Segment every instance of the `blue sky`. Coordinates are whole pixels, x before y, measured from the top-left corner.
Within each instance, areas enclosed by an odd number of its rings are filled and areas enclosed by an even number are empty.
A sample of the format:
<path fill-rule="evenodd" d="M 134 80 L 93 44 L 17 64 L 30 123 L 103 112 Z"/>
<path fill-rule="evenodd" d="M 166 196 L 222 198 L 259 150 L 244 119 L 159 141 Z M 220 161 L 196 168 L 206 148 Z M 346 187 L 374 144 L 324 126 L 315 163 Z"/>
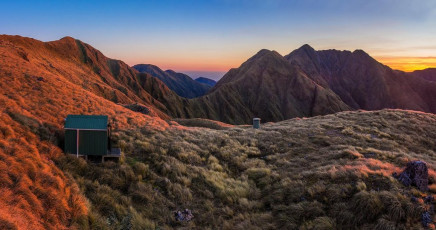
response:
<path fill-rule="evenodd" d="M 413 1 L 395 0 L 334 0 L 330 1 L 324 0 L 202 0 L 173 1 L 168 0 L 152 1 L 7 1 L 1 0 L 0 5 L 0 33 L 26 36 L 45 41 L 56 40 L 68 35 L 90 44 L 100 50 L 109 57 L 122 60 L 131 65 L 141 63 L 153 63 L 165 69 L 169 68 L 181 71 L 225 71 L 232 67 L 237 67 L 244 61 L 262 48 L 275 50 L 284 55 L 306 43 L 317 49 L 363 49 L 373 56 L 382 58 L 423 57 L 436 57 L 436 1 L 430 0 Z"/>

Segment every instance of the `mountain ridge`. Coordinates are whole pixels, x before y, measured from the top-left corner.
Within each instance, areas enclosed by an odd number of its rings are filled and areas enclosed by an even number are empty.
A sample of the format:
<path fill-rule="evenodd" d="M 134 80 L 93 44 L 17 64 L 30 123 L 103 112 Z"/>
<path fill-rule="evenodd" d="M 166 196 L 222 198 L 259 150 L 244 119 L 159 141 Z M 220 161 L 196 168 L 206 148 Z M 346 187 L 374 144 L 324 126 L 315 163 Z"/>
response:
<path fill-rule="evenodd" d="M 424 82 L 418 79 L 409 77 L 412 75 L 403 72 L 394 70 L 378 62 L 362 50 L 348 51 L 327 50 L 317 51 L 313 49 L 308 53 L 303 51 L 308 51 L 307 47 L 302 47 L 285 56 L 289 62 L 297 65 L 315 81 L 331 89 L 340 96 L 343 101 L 355 109 L 375 110 L 385 108 L 394 108 L 409 109 L 436 113 L 436 105 L 431 96 L 436 94 L 436 90 L 435 85 L 431 84 L 426 86 Z M 421 92 L 421 88 L 425 91 L 431 94 L 425 94 Z"/>
<path fill-rule="evenodd" d="M 307 44 L 285 56 L 273 51 L 262 49 L 237 68 L 233 68 L 204 95 L 193 99 L 187 99 L 179 96 L 164 83 L 148 73 L 140 73 L 121 61 L 105 57 L 102 53 L 91 46 L 71 37 L 65 37 L 59 40 L 46 43 L 17 36 L 2 36 L 2 42 L 16 43 L 19 58 L 29 64 L 29 60 L 38 63 L 37 67 L 65 77 L 69 81 L 97 95 L 122 105 L 139 104 L 147 109 L 141 111 L 150 111 L 149 115 L 160 117 L 164 119 L 177 118 L 208 118 L 236 124 L 251 123 L 251 119 L 258 116 L 267 121 L 277 121 L 294 117 L 311 116 L 355 109 L 375 110 L 385 108 L 397 108 L 431 112 L 436 112 L 436 103 L 433 98 L 435 83 L 421 78 L 410 78 L 410 74 L 394 70 L 378 62 L 362 50 L 348 51 L 329 50 L 317 51 Z M 171 70 L 164 71 L 155 66 L 149 65 L 153 71 L 166 74 L 178 74 Z M 57 60 L 64 60 L 60 66 L 56 66 Z"/>
<path fill-rule="evenodd" d="M 179 96 L 187 98 L 193 98 L 201 96 L 207 93 L 207 92 L 211 87 L 207 85 L 202 84 L 194 80 L 187 75 L 182 73 L 178 73 L 172 70 L 166 70 L 164 71 L 158 67 L 154 65 L 150 64 L 138 64 L 133 66 L 133 68 L 140 72 L 150 74 L 155 77 L 159 79 L 166 84 L 166 86 L 178 94 Z"/>
<path fill-rule="evenodd" d="M 244 123 L 249 123 L 253 117 L 260 117 L 266 121 L 276 121 L 299 116 L 312 116 L 347 110 L 350 109 L 335 95 L 314 82 L 289 63 L 277 52 L 263 49 L 245 62 L 238 68 L 230 70 L 211 90 L 207 95 L 197 99 L 212 108 L 216 111 L 229 111 L 231 115 L 214 113 L 211 118 L 239 124 Z M 208 101 L 204 101 L 206 97 Z"/>
<path fill-rule="evenodd" d="M 216 81 L 208 78 L 203 77 L 199 77 L 195 79 L 194 80 L 200 83 L 208 85 L 212 87 L 216 84 Z"/>

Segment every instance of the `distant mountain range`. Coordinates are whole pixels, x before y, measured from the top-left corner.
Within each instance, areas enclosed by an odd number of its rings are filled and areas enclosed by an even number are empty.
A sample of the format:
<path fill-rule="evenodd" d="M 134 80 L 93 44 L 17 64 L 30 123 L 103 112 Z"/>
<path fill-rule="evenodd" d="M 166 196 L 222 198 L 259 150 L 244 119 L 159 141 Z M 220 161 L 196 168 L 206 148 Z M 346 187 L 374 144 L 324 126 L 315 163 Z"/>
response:
<path fill-rule="evenodd" d="M 262 50 L 244 63 L 239 68 L 230 70 L 211 90 L 206 96 L 196 99 L 207 113 L 200 116 L 232 123 L 249 123 L 253 117 L 260 117 L 265 121 L 276 121 L 295 117 L 320 115 L 339 111 L 360 109 L 369 110 L 376 110 L 384 108 L 393 108 L 406 109 L 436 113 L 436 75 L 434 69 L 427 70 L 410 73 L 394 70 L 378 62 L 362 50 L 357 50 L 353 52 L 333 50 L 316 51 L 307 44 L 283 57 L 275 51 Z"/>
<path fill-rule="evenodd" d="M 436 68 L 429 68 L 427 69 L 414 71 L 412 74 L 413 75 L 417 77 L 423 78 L 424 79 L 430 81 L 436 82 Z"/>
<path fill-rule="evenodd" d="M 208 84 L 204 84 L 201 82 L 194 80 L 187 75 L 182 73 L 178 73 L 172 70 L 168 70 L 164 71 L 158 67 L 154 65 L 148 64 L 139 64 L 132 67 L 142 73 L 147 73 L 157 78 L 163 82 L 172 90 L 182 97 L 189 98 L 193 98 L 201 96 L 207 93 L 212 86 Z"/>
<path fill-rule="evenodd" d="M 384 108 L 408 109 L 436 113 L 436 84 L 435 70 L 431 69 L 410 73 L 394 70 L 378 62 L 360 49 L 353 52 L 332 50 L 316 51 L 307 44 L 285 56 L 274 51 L 262 50 L 246 61 L 238 68 L 232 69 L 212 87 L 213 81 L 202 78 L 195 80 L 186 75 L 169 70 L 164 71 L 154 65 L 138 65 L 133 68 L 121 61 L 108 58 L 91 46 L 78 40 L 68 37 L 52 42 L 41 42 L 30 38 L 2 35 L 0 39 L 2 46 L 7 47 L 8 57 L 0 59 L 1 70 L 13 75 L 16 81 L 14 87 L 23 90 L 36 85 L 26 80 L 30 76 L 38 77 L 48 75 L 57 76 L 65 82 L 55 90 L 68 93 L 72 90 L 64 87 L 78 87 L 87 92 L 131 109 L 164 119 L 175 118 L 207 118 L 235 124 L 251 123 L 252 117 L 260 117 L 264 122 L 328 114 L 348 110 L 376 110 Z M 58 95 L 52 89 L 46 88 L 47 95 Z M 36 100 L 27 96 L 28 100 Z"/>
<path fill-rule="evenodd" d="M 217 83 L 216 81 L 208 78 L 202 77 L 198 77 L 200 78 L 196 78 L 195 81 L 208 85 L 212 87 Z"/>

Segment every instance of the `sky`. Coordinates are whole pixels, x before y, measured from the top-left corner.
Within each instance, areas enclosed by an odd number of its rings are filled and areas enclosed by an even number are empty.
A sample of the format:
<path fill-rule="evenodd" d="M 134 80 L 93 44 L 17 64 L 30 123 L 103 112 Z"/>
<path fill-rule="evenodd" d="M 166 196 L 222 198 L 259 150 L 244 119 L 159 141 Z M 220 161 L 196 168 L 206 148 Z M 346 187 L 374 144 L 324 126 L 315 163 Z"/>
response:
<path fill-rule="evenodd" d="M 430 67 L 436 67 L 436 1 L 432 0 L 266 0 L 201 0 L 97 1 L 82 0 L 72 1 L 63 0 L 51 1 L 34 0 L 30 1 L 14 0 L 0 0 L 0 34 L 20 35 L 46 41 L 57 40 L 65 36 L 71 36 L 95 47 L 108 57 L 121 60 L 130 65 L 143 63 L 156 65 L 164 69 L 171 69 L 191 74 L 195 77 L 203 76 L 217 79 L 229 69 L 238 67 L 247 59 L 263 48 L 273 50 L 285 55 L 304 44 L 308 44 L 318 50 L 327 49 L 349 50 L 362 49 L 381 62 L 397 69 L 408 71 Z"/>

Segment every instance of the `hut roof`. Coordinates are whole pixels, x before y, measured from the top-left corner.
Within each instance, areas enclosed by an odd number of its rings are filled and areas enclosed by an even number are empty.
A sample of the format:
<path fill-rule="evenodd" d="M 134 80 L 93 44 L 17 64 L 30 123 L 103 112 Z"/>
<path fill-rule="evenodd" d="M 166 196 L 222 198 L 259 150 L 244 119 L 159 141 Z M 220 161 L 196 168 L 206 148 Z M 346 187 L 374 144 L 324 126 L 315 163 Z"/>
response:
<path fill-rule="evenodd" d="M 64 128 L 67 129 L 74 129 L 93 130 L 107 130 L 108 122 L 108 116 L 96 115 L 68 115 L 66 119 Z"/>

